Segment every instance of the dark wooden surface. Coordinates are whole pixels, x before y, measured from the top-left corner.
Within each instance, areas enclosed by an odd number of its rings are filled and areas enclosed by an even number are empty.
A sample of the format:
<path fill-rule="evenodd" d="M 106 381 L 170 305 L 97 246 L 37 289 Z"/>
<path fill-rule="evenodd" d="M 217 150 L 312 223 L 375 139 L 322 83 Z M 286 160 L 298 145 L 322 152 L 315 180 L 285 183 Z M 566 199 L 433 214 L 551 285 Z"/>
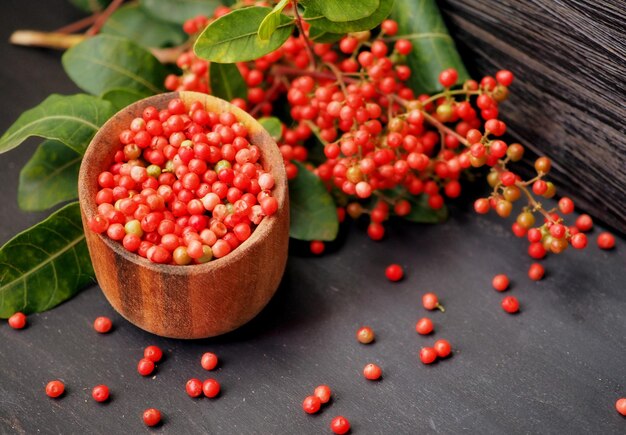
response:
<path fill-rule="evenodd" d="M 164 340 L 135 328 L 116 314 L 95 285 L 54 310 L 29 317 L 29 328 L 16 332 L 0 321 L 0 433 L 134 433 L 303 434 L 328 433 L 331 417 L 342 414 L 351 420 L 354 434 L 477 433 L 617 434 L 626 432 L 626 420 L 613 409 L 617 398 L 626 396 L 626 243 L 620 239 L 614 252 L 604 252 L 592 246 L 585 252 L 573 251 L 543 261 L 548 271 L 546 279 L 535 284 L 524 276 L 531 260 L 525 255 L 525 243 L 512 237 L 506 221 L 473 214 L 461 203 L 447 224 L 431 227 L 394 222 L 384 243 L 369 242 L 360 225 L 354 225 L 335 251 L 314 259 L 293 248 L 282 285 L 267 309 L 243 329 L 216 339 L 196 341 Z M 0 42 L 0 89 L 6 102 L 0 105 L 0 130 L 4 131 L 20 112 L 36 104 L 52 92 L 75 92 L 59 66 L 57 53 L 12 47 Z M 46 215 L 21 213 L 15 204 L 18 172 L 39 141 L 35 140 L 0 157 L 0 244 Z M 62 0 L 47 1 L 47 8 L 33 8 L 34 2 L 11 1 L 6 6 L 12 13 L 0 16 L 0 39 L 5 42 L 12 28 L 53 29 L 77 16 Z M 222 383 L 223 393 L 219 399 L 191 400 L 184 392 L 185 381 L 192 377 L 214 377 Z M 521 300 L 522 312 L 509 316 L 498 306 L 503 295 L 490 288 L 490 280 L 495 273 L 508 273 L 513 282 L 511 293 Z M 335 399 L 317 416 L 308 416 L 300 409 L 300 402 L 320 383 L 331 385 Z M 440 338 L 450 339 L 455 351 L 450 359 L 424 367 L 416 357 L 420 348 Z M 135 370 L 143 348 L 151 343 L 164 347 L 166 355 L 153 377 L 141 378 Z M 151 431 L 140 422 L 141 411 L 152 406 L 162 410 L 166 424 Z M 448 310 L 428 314 L 419 306 L 422 293 L 435 290 Z M 66 382 L 68 392 L 61 400 L 51 400 L 43 394 L 46 382 L 57 377 Z M 408 272 L 405 280 L 394 285 L 384 279 L 384 266 L 393 261 L 403 264 Z M 216 352 L 223 361 L 218 371 L 208 374 L 199 365 L 200 355 L 206 351 Z M 379 337 L 372 346 L 359 345 L 353 335 L 363 323 L 372 326 Z M 105 382 L 112 390 L 112 402 L 101 405 L 90 399 L 91 387 Z M 112 317 L 116 328 L 108 335 L 97 335 L 90 325 L 100 314 Z M 426 314 L 435 321 L 436 334 L 427 338 L 414 332 L 415 321 Z M 368 361 L 383 367 L 383 381 L 371 383 L 359 373 Z"/>
<path fill-rule="evenodd" d="M 516 80 L 504 118 L 514 136 L 533 151 L 553 157 L 555 170 L 551 175 L 558 183 L 560 193 L 570 195 L 580 207 L 592 212 L 622 232 L 626 232 L 626 84 L 626 7 L 622 0 L 553 1 L 549 0 L 439 0 L 439 4 L 444 13 L 452 33 L 470 71 L 478 75 L 492 73 L 504 67 L 515 72 Z"/>

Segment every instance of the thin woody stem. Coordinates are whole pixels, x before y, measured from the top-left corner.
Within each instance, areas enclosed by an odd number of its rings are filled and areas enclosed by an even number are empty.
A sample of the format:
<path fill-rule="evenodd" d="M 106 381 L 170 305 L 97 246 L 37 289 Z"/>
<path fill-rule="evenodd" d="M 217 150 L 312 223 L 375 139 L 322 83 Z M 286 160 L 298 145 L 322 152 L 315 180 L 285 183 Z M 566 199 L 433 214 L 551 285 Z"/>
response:
<path fill-rule="evenodd" d="M 113 0 L 105 10 L 100 14 L 98 16 L 93 25 L 86 31 L 86 35 L 93 36 L 97 34 L 110 16 L 123 2 L 125 0 Z"/>
<path fill-rule="evenodd" d="M 96 13 L 89 16 L 83 18 L 77 21 L 64 26 L 54 31 L 54 33 L 69 34 L 83 29 L 93 24 L 97 19 L 100 14 Z"/>
<path fill-rule="evenodd" d="M 311 42 L 306 35 L 302 22 L 302 19 L 298 10 L 297 0 L 292 0 L 294 13 L 296 20 L 296 25 L 298 28 L 300 36 L 303 40 L 305 42 L 305 46 L 311 61 L 311 69 L 316 69 L 316 58 L 312 46 Z"/>

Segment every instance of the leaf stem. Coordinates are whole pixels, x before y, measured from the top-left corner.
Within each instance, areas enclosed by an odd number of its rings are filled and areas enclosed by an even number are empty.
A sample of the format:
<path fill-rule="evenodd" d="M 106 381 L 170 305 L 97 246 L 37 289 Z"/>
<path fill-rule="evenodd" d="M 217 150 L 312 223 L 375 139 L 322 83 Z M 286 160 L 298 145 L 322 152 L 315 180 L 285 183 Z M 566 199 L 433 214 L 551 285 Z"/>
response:
<path fill-rule="evenodd" d="M 88 36 L 93 36 L 97 34 L 110 16 L 125 0 L 113 0 L 105 10 L 100 14 L 98 16 L 93 25 L 84 33 Z"/>
<path fill-rule="evenodd" d="M 293 7 L 294 13 L 296 20 L 296 24 L 298 28 L 300 36 L 305 43 L 305 47 L 308 53 L 311 62 L 310 66 L 313 71 L 316 67 L 316 58 L 312 46 L 311 42 L 306 35 L 302 22 L 302 18 L 299 13 L 298 8 L 297 0 L 292 0 Z"/>
<path fill-rule="evenodd" d="M 100 14 L 99 13 L 95 13 L 91 15 L 83 18 L 75 22 L 66 25 L 54 31 L 54 33 L 70 34 L 83 29 L 93 24 L 97 19 Z"/>

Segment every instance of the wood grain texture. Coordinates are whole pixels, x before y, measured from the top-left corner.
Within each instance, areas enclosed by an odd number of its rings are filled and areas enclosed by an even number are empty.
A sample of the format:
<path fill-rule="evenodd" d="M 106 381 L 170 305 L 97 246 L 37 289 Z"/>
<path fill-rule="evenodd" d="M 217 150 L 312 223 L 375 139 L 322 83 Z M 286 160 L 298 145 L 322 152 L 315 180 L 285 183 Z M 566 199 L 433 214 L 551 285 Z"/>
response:
<path fill-rule="evenodd" d="M 509 125 L 509 133 L 537 154 L 544 154 L 555 159 L 551 176 L 559 188 L 558 194 L 572 197 L 579 208 L 586 210 L 622 232 L 626 232 L 626 133 L 624 121 L 626 117 L 626 9 L 620 0 L 590 1 L 545 1 L 441 0 L 439 4 L 466 63 L 473 75 L 477 77 L 504 68 L 512 70 L 517 76 L 511 90 L 511 97 L 502 110 L 503 118 Z"/>
<path fill-rule="evenodd" d="M 142 100 L 122 110 L 104 125 L 94 138 L 83 159 L 79 176 L 79 195 L 87 242 L 98 281 L 109 302 L 123 316 L 135 325 L 158 335 L 175 338 L 203 338 L 219 335 L 233 330 L 249 321 L 266 305 L 277 289 L 285 267 L 287 256 L 289 225 L 289 212 L 287 182 L 282 157 L 273 139 L 251 116 L 225 101 L 203 94 L 192 92 L 179 92 L 159 95 Z M 193 101 L 201 101 L 208 110 L 219 113 L 230 111 L 248 128 L 250 142 L 258 146 L 262 152 L 261 164 L 273 175 L 275 182 L 273 193 L 280 205 L 276 214 L 263 220 L 248 239 L 227 256 L 201 265 L 183 266 L 159 265 L 124 249 L 120 244 L 87 229 L 86 220 L 97 213 L 96 197 L 98 174 L 109 167 L 119 146 L 119 134 L 146 106 L 153 105 L 158 108 L 165 108 L 170 100 L 178 96 L 189 106 Z"/>

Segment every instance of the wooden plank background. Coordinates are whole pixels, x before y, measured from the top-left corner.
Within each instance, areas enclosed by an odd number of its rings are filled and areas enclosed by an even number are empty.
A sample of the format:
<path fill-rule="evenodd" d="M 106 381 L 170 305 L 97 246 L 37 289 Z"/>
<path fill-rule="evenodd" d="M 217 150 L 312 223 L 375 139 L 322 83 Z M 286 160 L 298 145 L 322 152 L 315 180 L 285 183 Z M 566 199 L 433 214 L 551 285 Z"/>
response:
<path fill-rule="evenodd" d="M 506 67 L 517 74 L 510 98 L 502 112 L 513 136 L 533 151 L 553 158 L 555 170 L 551 177 L 557 184 L 558 194 L 571 196 L 579 209 L 587 211 L 622 232 L 626 232 L 626 136 L 624 124 L 626 117 L 626 4 L 619 0 L 602 1 L 506 0 L 440 0 L 438 3 L 465 62 L 474 78 Z"/>

